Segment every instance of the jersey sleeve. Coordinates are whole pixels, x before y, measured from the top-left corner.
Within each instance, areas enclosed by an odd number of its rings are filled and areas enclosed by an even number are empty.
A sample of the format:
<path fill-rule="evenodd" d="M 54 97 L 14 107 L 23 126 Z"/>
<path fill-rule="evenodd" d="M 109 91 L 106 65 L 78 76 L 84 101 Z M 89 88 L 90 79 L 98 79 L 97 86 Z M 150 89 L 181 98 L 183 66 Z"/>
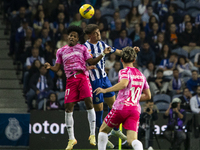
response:
<path fill-rule="evenodd" d="M 149 89 L 149 86 L 147 81 L 144 75 L 144 81 L 145 79 L 144 83 L 143 90 Z"/>
<path fill-rule="evenodd" d="M 90 52 L 86 46 L 82 46 L 84 47 L 83 50 L 84 48 L 84 53 L 83 53 L 85 61 L 93 57 L 91 56 Z"/>
<path fill-rule="evenodd" d="M 116 50 L 117 49 L 106 44 L 105 45 L 106 49 L 107 47 L 111 47 L 111 53 L 114 53 Z"/>
<path fill-rule="evenodd" d="M 61 49 L 58 49 L 57 53 L 56 54 L 56 62 L 54 63 L 62 64 L 63 61 L 62 60 Z"/>
<path fill-rule="evenodd" d="M 119 82 L 121 79 L 125 79 L 129 80 L 128 73 L 127 75 L 127 70 L 123 69 L 121 71 L 120 69 L 119 76 Z"/>

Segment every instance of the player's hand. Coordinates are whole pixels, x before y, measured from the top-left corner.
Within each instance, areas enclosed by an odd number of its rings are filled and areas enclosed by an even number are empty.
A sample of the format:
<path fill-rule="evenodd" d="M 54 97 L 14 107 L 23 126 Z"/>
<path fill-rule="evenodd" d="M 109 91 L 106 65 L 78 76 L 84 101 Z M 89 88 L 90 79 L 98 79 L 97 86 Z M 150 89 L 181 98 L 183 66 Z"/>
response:
<path fill-rule="evenodd" d="M 101 93 L 106 93 L 106 90 L 101 88 L 96 88 L 98 89 L 94 90 L 93 94 L 94 93 L 96 92 L 96 96 L 97 95 Z"/>
<path fill-rule="evenodd" d="M 96 69 L 96 66 L 92 65 L 93 66 L 86 66 L 86 69 L 89 70 Z"/>
<path fill-rule="evenodd" d="M 50 64 L 46 62 L 44 65 L 46 69 L 50 69 L 51 65 Z"/>
<path fill-rule="evenodd" d="M 104 49 L 103 53 L 105 54 L 109 54 L 111 51 L 111 47 L 108 47 Z"/>
<path fill-rule="evenodd" d="M 133 49 L 136 51 L 137 54 L 140 50 L 140 48 L 135 46 Z"/>

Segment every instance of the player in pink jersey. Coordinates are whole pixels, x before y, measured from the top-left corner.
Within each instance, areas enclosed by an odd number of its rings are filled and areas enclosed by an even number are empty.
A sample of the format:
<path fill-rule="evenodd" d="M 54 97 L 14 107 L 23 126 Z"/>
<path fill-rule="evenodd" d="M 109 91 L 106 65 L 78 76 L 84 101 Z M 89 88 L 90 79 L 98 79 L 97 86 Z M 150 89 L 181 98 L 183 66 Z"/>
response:
<path fill-rule="evenodd" d="M 83 45 L 76 43 L 80 40 L 79 39 L 80 36 L 83 32 L 81 28 L 76 26 L 70 26 L 67 31 L 69 41 L 69 45 L 67 45 L 59 49 L 58 50 L 56 56 L 56 61 L 55 66 L 51 66 L 49 63 L 45 63 L 46 68 L 56 72 L 60 69 L 61 65 L 63 65 L 67 79 L 66 89 L 65 94 L 65 120 L 68 133 L 69 137 L 69 141 L 66 150 L 71 150 L 76 143 L 77 145 L 77 142 L 74 136 L 74 126 L 73 113 L 74 105 L 78 102 L 82 100 L 86 101 L 85 102 L 88 114 L 88 119 L 90 127 L 90 134 L 89 141 L 90 139 L 90 144 L 96 146 L 95 133 L 96 118 L 92 100 L 92 88 L 89 79 L 89 75 L 87 69 L 90 68 L 94 69 L 94 67 L 87 68 L 86 66 L 86 62 L 92 65 L 94 65 L 98 63 L 103 57 L 106 54 L 110 53 L 110 48 L 105 48 L 105 49 L 101 55 L 100 55 L 94 59 L 92 57 L 89 53 L 88 49 Z"/>
<path fill-rule="evenodd" d="M 105 93 L 113 91 L 119 91 L 117 98 L 113 105 L 112 109 L 106 117 L 100 129 L 100 132 L 98 136 L 98 150 L 106 150 L 106 146 L 108 139 L 107 133 L 108 133 L 113 129 L 111 128 L 118 127 L 122 123 L 124 128 L 127 130 L 127 142 L 136 150 L 143 150 L 143 146 L 141 142 L 137 140 L 137 135 L 139 123 L 139 119 L 141 111 L 141 107 L 140 106 L 139 101 L 143 101 L 151 99 L 151 94 L 149 88 L 149 86 L 143 74 L 137 69 L 133 67 L 133 63 L 136 59 L 137 55 L 135 50 L 131 47 L 125 47 L 122 51 L 122 56 L 121 60 L 123 64 L 124 69 L 120 70 L 119 75 L 119 83 L 118 83 L 112 87 L 106 89 L 98 88 L 93 92 L 97 94 L 101 93 Z"/>

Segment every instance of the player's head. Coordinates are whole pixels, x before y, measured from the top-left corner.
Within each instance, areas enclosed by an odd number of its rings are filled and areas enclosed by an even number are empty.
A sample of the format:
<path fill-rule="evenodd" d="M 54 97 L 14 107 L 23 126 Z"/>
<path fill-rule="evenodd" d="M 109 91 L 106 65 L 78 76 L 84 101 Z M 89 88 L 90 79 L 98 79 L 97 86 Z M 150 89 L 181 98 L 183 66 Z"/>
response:
<path fill-rule="evenodd" d="M 122 62 L 126 63 L 130 63 L 135 62 L 136 58 L 137 58 L 137 54 L 135 50 L 131 47 L 128 46 L 122 49 L 122 54 L 121 59 L 122 57 Z"/>
<path fill-rule="evenodd" d="M 68 27 L 67 31 L 69 43 L 69 46 L 74 46 L 78 43 L 79 39 L 79 38 L 83 33 L 83 32 L 82 28 L 81 28 L 77 26 L 72 26 Z"/>
<path fill-rule="evenodd" d="M 99 42 L 97 41 L 101 40 L 101 36 L 99 28 L 99 26 L 95 24 L 91 24 L 87 25 L 87 26 L 85 30 L 86 35 L 87 34 L 89 39 L 90 39 L 91 42 Z"/>

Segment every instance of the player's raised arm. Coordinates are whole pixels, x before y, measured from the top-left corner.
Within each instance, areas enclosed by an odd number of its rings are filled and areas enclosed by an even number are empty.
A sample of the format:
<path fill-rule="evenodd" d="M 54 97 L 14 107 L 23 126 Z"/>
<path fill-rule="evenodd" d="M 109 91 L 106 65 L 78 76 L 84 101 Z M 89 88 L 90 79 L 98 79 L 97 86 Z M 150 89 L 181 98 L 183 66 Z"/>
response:
<path fill-rule="evenodd" d="M 55 72 L 56 72 L 60 69 L 61 65 L 61 64 L 56 63 L 54 66 L 51 66 L 47 61 L 44 65 L 46 69 L 49 69 Z"/>
<path fill-rule="evenodd" d="M 113 53 L 119 56 L 123 55 L 122 54 L 122 50 L 116 49 L 115 53 Z M 137 54 L 140 50 L 140 48 L 135 46 L 133 49 L 136 51 Z"/>
<path fill-rule="evenodd" d="M 149 88 L 144 90 L 143 89 L 143 94 L 141 96 L 140 101 L 144 101 L 152 99 L 151 98 L 151 93 Z"/>
<path fill-rule="evenodd" d="M 104 49 L 103 53 L 100 53 L 102 54 L 97 57 L 93 59 L 94 58 L 90 58 L 86 60 L 86 62 L 92 65 L 96 65 L 105 55 L 110 53 L 111 52 L 111 48 L 109 47 L 108 47 Z"/>

